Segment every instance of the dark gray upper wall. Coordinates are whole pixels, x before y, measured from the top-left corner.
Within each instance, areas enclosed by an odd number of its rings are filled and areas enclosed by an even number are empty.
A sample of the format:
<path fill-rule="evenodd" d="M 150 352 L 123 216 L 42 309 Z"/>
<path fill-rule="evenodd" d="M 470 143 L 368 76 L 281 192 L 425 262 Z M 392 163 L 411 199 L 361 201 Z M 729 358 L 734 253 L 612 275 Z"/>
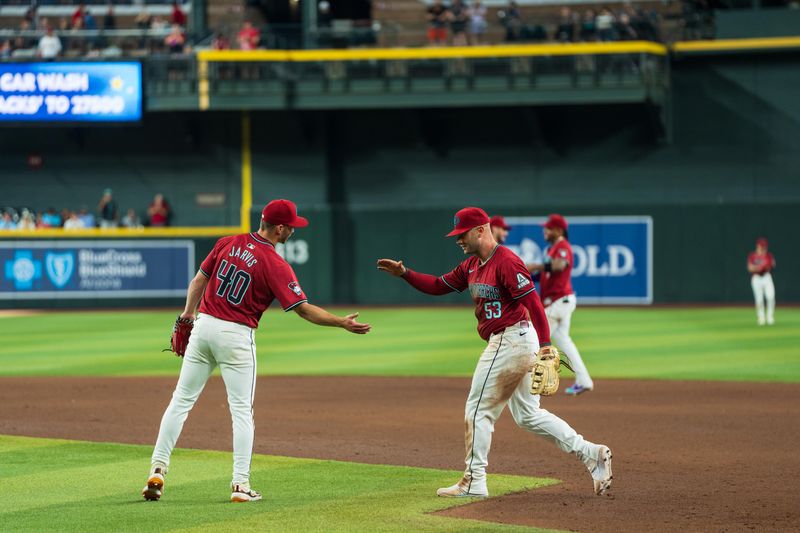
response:
<path fill-rule="evenodd" d="M 162 193 L 173 206 L 173 225 L 238 225 L 241 200 L 240 128 L 239 114 L 149 114 L 140 126 L 112 127 L 69 127 L 5 128 L 1 130 L 0 175 L 2 206 L 28 207 L 40 210 L 50 207 L 76 209 L 83 205 L 94 211 L 105 187 L 111 187 L 121 210 L 133 207 L 143 216 L 155 194 Z M 221 207 L 199 207 L 195 202 L 197 193 L 224 193 L 227 202 Z M 40 169 L 28 167 L 28 155 L 41 155 L 43 163 Z"/>

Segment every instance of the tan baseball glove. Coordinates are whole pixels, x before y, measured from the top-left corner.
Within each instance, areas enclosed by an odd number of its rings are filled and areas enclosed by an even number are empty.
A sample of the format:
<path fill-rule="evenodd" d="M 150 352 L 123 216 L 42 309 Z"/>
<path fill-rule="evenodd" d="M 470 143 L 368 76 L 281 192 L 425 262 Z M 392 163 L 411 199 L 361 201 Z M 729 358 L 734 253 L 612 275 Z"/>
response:
<path fill-rule="evenodd" d="M 543 346 L 536 355 L 532 368 L 532 373 L 531 394 L 546 396 L 551 395 L 557 392 L 559 384 L 560 355 L 557 349 L 553 346 Z"/>

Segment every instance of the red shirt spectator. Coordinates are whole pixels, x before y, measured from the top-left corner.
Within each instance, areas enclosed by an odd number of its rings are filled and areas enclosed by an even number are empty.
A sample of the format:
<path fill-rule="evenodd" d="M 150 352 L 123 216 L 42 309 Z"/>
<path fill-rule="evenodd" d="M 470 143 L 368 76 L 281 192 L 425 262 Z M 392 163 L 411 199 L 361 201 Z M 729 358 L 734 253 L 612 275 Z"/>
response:
<path fill-rule="evenodd" d="M 85 5 L 81 3 L 78 6 L 76 10 L 73 14 L 71 18 L 71 28 L 83 28 L 83 21 L 85 14 L 85 9 L 86 11 Z"/>
<path fill-rule="evenodd" d="M 157 194 L 148 208 L 148 215 L 150 219 L 150 226 L 158 227 L 161 226 L 167 226 L 169 221 L 170 211 L 168 204 L 162 194 Z"/>
<path fill-rule="evenodd" d="M 252 23 L 248 21 L 245 21 L 241 29 L 238 33 L 237 38 L 240 50 L 253 50 L 257 48 L 260 42 L 260 32 L 257 28 L 253 27 Z"/>
<path fill-rule="evenodd" d="M 178 2 L 173 2 L 172 6 L 171 23 L 176 24 L 182 27 L 185 27 L 187 21 L 186 16 L 181 9 Z"/>

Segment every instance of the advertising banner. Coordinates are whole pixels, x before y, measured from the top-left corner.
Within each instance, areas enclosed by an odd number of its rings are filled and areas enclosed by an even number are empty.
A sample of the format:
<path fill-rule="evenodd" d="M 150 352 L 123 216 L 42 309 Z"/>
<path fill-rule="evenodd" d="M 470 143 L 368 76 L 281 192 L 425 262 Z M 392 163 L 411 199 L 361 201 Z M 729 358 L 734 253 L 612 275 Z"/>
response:
<path fill-rule="evenodd" d="M 572 273 L 572 284 L 579 303 L 596 304 L 652 304 L 653 284 L 653 256 L 652 217 L 602 217 L 567 217 L 569 225 L 568 238 L 573 250 L 574 262 Z M 511 227 L 506 244 L 527 263 L 543 263 L 548 243 L 544 240 L 542 228 L 545 218 L 509 218 L 505 220 Z"/>
<path fill-rule="evenodd" d="M 171 241 L 67 241 L 4 241 L 0 242 L 0 300 L 19 299 L 145 298 L 185 296 L 188 285 L 195 273 L 194 242 L 189 240 Z"/>
<path fill-rule="evenodd" d="M 142 117 L 142 73 L 141 64 L 137 62 L 60 62 L 38 63 L 0 63 L 0 121 L 21 122 L 123 122 L 140 121 Z"/>

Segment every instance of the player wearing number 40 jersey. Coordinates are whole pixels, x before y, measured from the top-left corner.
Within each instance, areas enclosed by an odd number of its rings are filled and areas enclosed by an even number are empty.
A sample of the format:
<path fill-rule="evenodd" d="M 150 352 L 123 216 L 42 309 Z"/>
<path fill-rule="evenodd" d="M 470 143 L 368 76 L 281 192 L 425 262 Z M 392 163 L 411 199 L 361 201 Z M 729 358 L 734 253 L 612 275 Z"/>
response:
<path fill-rule="evenodd" d="M 171 454 L 187 417 L 215 367 L 219 366 L 226 388 L 233 425 L 233 472 L 231 502 L 247 502 L 261 499 L 261 495 L 250 488 L 250 466 L 254 434 L 253 405 L 256 383 L 256 350 L 254 334 L 262 314 L 276 298 L 285 311 L 294 311 L 303 318 L 318 325 L 341 327 L 353 333 L 363 334 L 371 330 L 369 325 L 356 322 L 357 313 L 341 318 L 309 303 L 290 265 L 276 252 L 275 245 L 286 242 L 298 227 L 307 227 L 307 219 L 297 216 L 295 204 L 287 200 L 274 200 L 263 209 L 259 231 L 221 238 L 202 263 L 199 271 L 189 286 L 185 309 L 179 318 L 183 320 L 195 320 L 195 310 L 199 311 L 186 350 L 178 382 L 171 401 L 163 417 L 152 458 L 152 468 L 142 496 L 149 500 L 160 500 Z"/>
<path fill-rule="evenodd" d="M 479 334 L 488 344 L 477 364 L 465 410 L 466 469 L 461 480 L 453 486 L 438 489 L 437 494 L 443 497 L 484 497 L 488 495 L 486 469 L 494 424 L 507 404 L 515 421 L 521 428 L 548 439 L 563 451 L 576 454 L 588 468 L 593 479 L 595 494 L 603 494 L 611 486 L 611 453 L 608 447 L 587 441 L 564 421 L 539 406 L 540 396 L 531 394 L 531 367 L 538 350 L 549 351 L 550 340 L 548 322 L 526 266 L 513 252 L 497 243 L 490 230 L 490 219 L 482 209 L 469 206 L 456 213 L 453 230 L 447 236 L 457 236 L 457 243 L 469 257 L 452 271 L 438 278 L 406 268 L 400 260 L 380 259 L 377 268 L 404 279 L 419 291 L 434 295 L 440 295 L 468 290 L 474 302 Z"/>

